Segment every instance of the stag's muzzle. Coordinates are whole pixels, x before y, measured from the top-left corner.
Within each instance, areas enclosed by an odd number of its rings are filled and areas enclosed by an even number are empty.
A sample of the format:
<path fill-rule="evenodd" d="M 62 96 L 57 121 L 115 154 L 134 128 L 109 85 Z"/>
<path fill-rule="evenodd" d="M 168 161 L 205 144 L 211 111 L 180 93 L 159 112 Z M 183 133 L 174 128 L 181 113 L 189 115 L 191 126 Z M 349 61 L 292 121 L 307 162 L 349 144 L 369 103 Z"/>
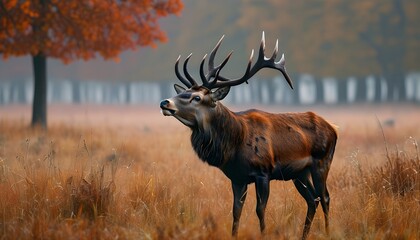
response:
<path fill-rule="evenodd" d="M 168 116 L 172 116 L 174 115 L 176 111 L 175 110 L 170 108 L 170 101 L 166 99 L 164 100 L 162 100 L 160 104 L 161 111 L 163 115 Z"/>

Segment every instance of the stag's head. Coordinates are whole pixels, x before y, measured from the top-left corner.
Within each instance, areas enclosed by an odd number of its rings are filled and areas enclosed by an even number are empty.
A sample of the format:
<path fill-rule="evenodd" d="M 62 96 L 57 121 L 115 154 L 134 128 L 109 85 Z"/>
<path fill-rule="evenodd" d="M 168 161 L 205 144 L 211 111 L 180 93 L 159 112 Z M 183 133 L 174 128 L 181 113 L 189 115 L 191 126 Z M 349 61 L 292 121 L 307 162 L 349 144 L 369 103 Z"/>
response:
<path fill-rule="evenodd" d="M 162 112 L 165 116 L 172 116 L 176 118 L 188 127 L 193 128 L 206 121 L 211 116 L 219 101 L 225 98 L 229 92 L 230 87 L 242 84 L 248 80 L 262 68 L 270 68 L 278 70 L 282 73 L 291 88 L 293 87 L 290 77 L 286 74 L 284 54 L 278 62 L 275 61 L 278 53 L 278 39 L 276 42 L 275 48 L 270 58 L 265 57 L 265 38 L 263 31 L 259 54 L 256 62 L 253 66 L 252 62 L 254 50 L 252 50 L 246 70 L 242 77 L 235 79 L 229 79 L 220 75 L 221 71 L 228 61 L 232 53 L 231 51 L 219 66 L 214 66 L 214 59 L 217 51 L 221 44 L 223 37 L 222 37 L 211 52 L 209 57 L 207 73 L 205 72 L 204 67 L 207 55 L 204 56 L 200 65 L 200 76 L 202 83 L 200 86 L 193 77 L 188 72 L 187 67 L 191 54 L 186 59 L 183 65 L 184 78 L 179 71 L 179 64 L 180 56 L 175 63 L 175 72 L 177 77 L 187 88 L 174 84 L 177 95 L 171 98 L 161 101 L 160 105 Z"/>

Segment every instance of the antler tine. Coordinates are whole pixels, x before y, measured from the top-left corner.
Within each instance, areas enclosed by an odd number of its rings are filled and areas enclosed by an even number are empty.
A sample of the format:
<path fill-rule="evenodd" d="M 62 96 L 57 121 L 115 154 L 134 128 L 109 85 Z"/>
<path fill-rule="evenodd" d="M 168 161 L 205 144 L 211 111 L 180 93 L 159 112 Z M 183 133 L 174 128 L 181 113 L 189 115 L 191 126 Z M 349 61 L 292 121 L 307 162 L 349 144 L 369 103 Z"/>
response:
<path fill-rule="evenodd" d="M 254 53 L 254 49 L 252 49 L 249 59 L 248 64 L 248 68 L 250 68 L 250 66 L 251 66 Z"/>
<path fill-rule="evenodd" d="M 175 73 L 177 77 L 183 84 L 189 88 L 192 86 L 191 83 L 182 76 L 179 71 L 179 67 L 178 67 L 181 56 L 182 55 L 179 55 L 176 61 L 175 66 Z"/>
<path fill-rule="evenodd" d="M 204 66 L 205 60 L 207 56 L 207 54 L 205 54 L 200 64 L 200 76 L 202 80 L 204 86 L 208 86 L 209 84 L 209 83 L 206 76 L 204 72 Z"/>
<path fill-rule="evenodd" d="M 226 57 L 222 63 L 216 68 L 221 69 L 222 69 L 228 61 L 233 53 L 233 49 Z"/>
<path fill-rule="evenodd" d="M 260 45 L 258 58 L 257 62 L 260 61 L 260 57 L 263 61 L 265 57 L 265 55 L 264 57 L 265 47 L 265 34 L 263 30 L 262 35 L 261 43 Z"/>
<path fill-rule="evenodd" d="M 281 59 L 277 62 L 273 63 L 275 64 L 275 68 L 281 71 L 286 80 L 291 88 L 293 89 L 293 86 L 291 78 L 288 75 L 286 71 L 285 64 L 285 58 L 283 53 Z"/>
<path fill-rule="evenodd" d="M 253 57 L 254 53 L 254 49 L 252 49 L 249 59 L 245 73 L 243 77 L 243 78 L 247 77 L 248 80 L 251 77 L 247 75 L 251 74 L 250 73 L 252 62 Z M 246 80 L 245 81 L 248 85 L 248 81 Z"/>
<path fill-rule="evenodd" d="M 219 76 L 219 74 L 221 70 L 221 68 L 218 68 L 216 71 L 215 75 L 215 79 L 209 84 L 213 85 L 218 81 L 216 80 Z M 210 88 L 211 90 L 211 85 Z"/>
<path fill-rule="evenodd" d="M 278 40 L 277 38 L 274 50 L 271 58 L 269 59 L 275 61 L 276 58 L 278 53 Z"/>
<path fill-rule="evenodd" d="M 192 55 L 192 52 L 186 59 L 183 65 L 183 68 L 184 74 L 188 80 L 191 84 L 193 86 L 197 86 L 197 84 L 193 77 L 188 73 L 187 66 L 188 62 Z"/>
<path fill-rule="evenodd" d="M 218 49 L 220 46 L 223 40 L 225 35 L 222 35 L 222 36 L 214 48 L 211 52 L 210 54 L 208 66 L 210 72 L 210 69 L 214 69 L 214 58 Z"/>

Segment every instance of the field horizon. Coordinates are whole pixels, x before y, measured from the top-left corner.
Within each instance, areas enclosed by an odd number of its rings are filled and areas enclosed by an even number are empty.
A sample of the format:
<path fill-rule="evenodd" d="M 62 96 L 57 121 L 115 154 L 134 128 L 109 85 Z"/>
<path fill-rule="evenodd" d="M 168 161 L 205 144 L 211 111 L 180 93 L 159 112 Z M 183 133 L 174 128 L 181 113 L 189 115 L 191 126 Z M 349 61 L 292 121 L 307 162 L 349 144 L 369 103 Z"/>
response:
<path fill-rule="evenodd" d="M 229 239 L 232 220 L 232 196 L 230 182 L 221 171 L 202 163 L 193 151 L 190 142 L 190 130 L 172 117 L 163 117 L 158 106 L 53 105 L 48 108 L 48 131 L 29 128 L 31 109 L 29 105 L 1 106 L 0 111 L 0 191 L 0 239 L 31 239 L 35 238 L 58 239 L 117 239 Z M 418 143 L 420 136 L 418 121 L 420 115 L 419 106 L 410 104 L 402 105 L 382 105 L 277 107 L 273 106 L 231 107 L 236 111 L 257 108 L 270 112 L 295 112 L 314 111 L 339 128 L 339 139 L 327 183 L 331 194 L 331 231 L 329 237 L 325 233 L 321 207 L 317 212 L 308 239 L 420 239 L 420 180 L 419 176 L 420 166 Z M 272 181 L 266 216 L 267 232 L 261 236 L 255 211 L 255 194 L 254 185 L 249 187 L 239 229 L 239 239 L 300 239 L 306 212 L 306 204 L 294 187 L 292 182 Z"/>

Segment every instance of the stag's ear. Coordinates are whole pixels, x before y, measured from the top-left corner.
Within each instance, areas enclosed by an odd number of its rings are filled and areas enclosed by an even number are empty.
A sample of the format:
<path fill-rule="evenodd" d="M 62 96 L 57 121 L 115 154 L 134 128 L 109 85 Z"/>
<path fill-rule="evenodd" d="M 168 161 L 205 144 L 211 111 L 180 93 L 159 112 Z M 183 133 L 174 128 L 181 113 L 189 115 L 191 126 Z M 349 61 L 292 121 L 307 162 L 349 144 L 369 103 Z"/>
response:
<path fill-rule="evenodd" d="M 183 87 L 177 84 L 174 84 L 174 88 L 177 94 L 181 94 L 180 93 L 185 91 L 186 89 Z"/>
<path fill-rule="evenodd" d="M 230 86 L 226 86 L 226 87 L 219 88 L 215 91 L 211 93 L 211 97 L 214 101 L 218 101 L 223 99 L 227 96 L 228 92 L 229 94 Z"/>

